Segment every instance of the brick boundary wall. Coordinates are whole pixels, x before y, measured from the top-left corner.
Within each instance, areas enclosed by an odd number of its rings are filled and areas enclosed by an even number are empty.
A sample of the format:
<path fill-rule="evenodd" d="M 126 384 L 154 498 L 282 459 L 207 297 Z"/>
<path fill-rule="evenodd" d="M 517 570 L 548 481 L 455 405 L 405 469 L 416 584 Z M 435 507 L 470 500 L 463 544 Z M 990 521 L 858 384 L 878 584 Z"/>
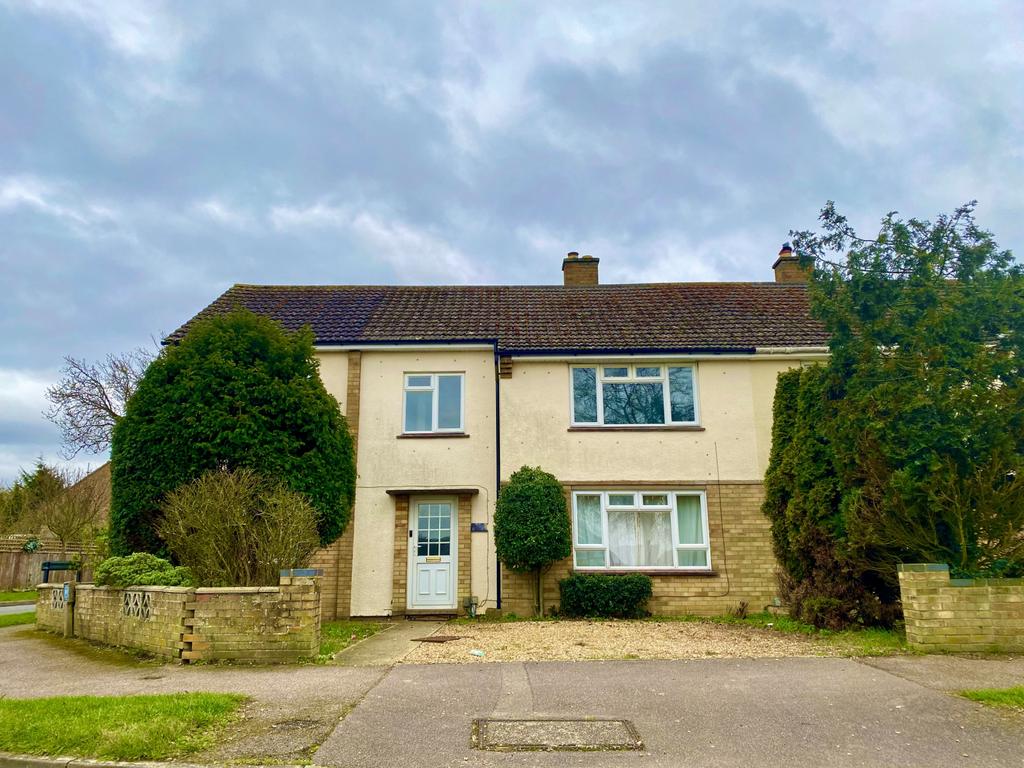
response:
<path fill-rule="evenodd" d="M 897 567 L 908 643 L 916 649 L 926 651 L 998 652 L 1024 652 L 1024 579 L 950 579 L 948 566 L 943 564 L 902 564 Z"/>
<path fill-rule="evenodd" d="M 315 656 L 319 651 L 321 617 L 319 577 L 290 575 L 282 576 L 278 587 L 219 588 L 141 587 L 126 589 L 77 584 L 74 611 L 75 636 L 95 642 L 136 649 L 185 662 L 204 660 L 217 661 L 226 660 L 261 663 L 292 662 Z M 62 601 L 51 594 L 56 590 L 63 591 L 63 584 L 40 584 L 37 602 L 37 627 L 63 633 L 64 625 L 64 608 L 53 608 Z"/>
<path fill-rule="evenodd" d="M 624 489 L 642 487 L 644 491 L 666 490 L 702 490 L 706 492 L 712 565 L 712 573 L 645 571 L 652 579 L 652 596 L 647 608 L 655 616 L 722 615 L 746 601 L 750 612 L 759 612 L 773 602 L 778 593 L 776 574 L 777 567 L 771 546 L 770 521 L 760 512 L 764 493 L 761 482 L 734 482 L 721 484 L 684 482 L 639 484 L 626 482 L 613 484 Z M 502 606 L 505 611 L 527 616 L 533 613 L 535 586 L 533 573 L 516 573 L 502 566 Z M 546 612 L 556 609 L 560 601 L 558 582 L 573 572 L 572 556 L 553 565 L 544 575 L 542 585 Z M 598 484 L 575 483 L 564 486 L 571 515 L 571 491 L 593 488 Z"/>

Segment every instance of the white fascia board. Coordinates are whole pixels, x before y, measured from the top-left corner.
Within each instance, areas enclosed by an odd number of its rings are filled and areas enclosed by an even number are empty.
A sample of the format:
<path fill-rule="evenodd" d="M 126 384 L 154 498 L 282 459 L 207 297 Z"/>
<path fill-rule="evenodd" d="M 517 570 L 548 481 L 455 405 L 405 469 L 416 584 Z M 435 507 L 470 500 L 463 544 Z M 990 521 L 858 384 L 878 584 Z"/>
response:
<path fill-rule="evenodd" d="M 636 354 L 558 355 L 528 355 L 518 356 L 513 353 L 510 357 L 525 362 L 533 361 L 544 362 L 595 362 L 641 360 L 748 360 L 770 356 L 772 359 L 791 360 L 828 359 L 827 347 L 791 348 L 757 348 L 753 354 L 743 353 L 699 354 L 647 354 L 640 352 Z"/>

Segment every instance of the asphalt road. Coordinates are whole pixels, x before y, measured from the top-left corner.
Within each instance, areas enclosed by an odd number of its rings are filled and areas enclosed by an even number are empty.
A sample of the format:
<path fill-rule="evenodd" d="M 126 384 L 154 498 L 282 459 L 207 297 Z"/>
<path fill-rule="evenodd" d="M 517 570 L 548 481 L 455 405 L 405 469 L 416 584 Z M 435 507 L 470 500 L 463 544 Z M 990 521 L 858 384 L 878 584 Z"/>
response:
<path fill-rule="evenodd" d="M 35 604 L 21 605 L 12 605 L 0 603 L 0 615 L 9 614 L 14 614 L 28 612 L 34 612 L 36 608 Z"/>

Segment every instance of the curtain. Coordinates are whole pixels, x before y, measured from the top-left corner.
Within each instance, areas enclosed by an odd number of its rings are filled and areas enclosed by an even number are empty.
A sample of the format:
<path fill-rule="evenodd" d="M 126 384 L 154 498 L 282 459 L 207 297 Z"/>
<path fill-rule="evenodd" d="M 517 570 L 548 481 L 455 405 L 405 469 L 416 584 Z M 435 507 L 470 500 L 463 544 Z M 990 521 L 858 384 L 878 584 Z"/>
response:
<path fill-rule="evenodd" d="M 601 496 L 593 496 L 578 496 L 576 500 L 577 504 L 576 529 L 577 543 L 582 544 L 593 544 L 598 545 L 603 543 L 601 511 Z"/>
<path fill-rule="evenodd" d="M 679 539 L 679 544 L 704 544 L 701 510 L 699 496 L 680 495 L 676 497 L 677 515 L 677 524 Z"/>
<path fill-rule="evenodd" d="M 608 510 L 608 528 L 609 563 L 611 567 L 633 566 L 638 565 L 638 549 L 636 519 L 636 513 L 632 511 L 618 511 Z"/>
<path fill-rule="evenodd" d="M 636 513 L 639 524 L 640 537 L 639 548 L 640 556 L 638 564 L 642 566 L 669 566 L 673 565 L 672 558 L 671 523 L 668 510 L 659 512 L 642 512 Z"/>

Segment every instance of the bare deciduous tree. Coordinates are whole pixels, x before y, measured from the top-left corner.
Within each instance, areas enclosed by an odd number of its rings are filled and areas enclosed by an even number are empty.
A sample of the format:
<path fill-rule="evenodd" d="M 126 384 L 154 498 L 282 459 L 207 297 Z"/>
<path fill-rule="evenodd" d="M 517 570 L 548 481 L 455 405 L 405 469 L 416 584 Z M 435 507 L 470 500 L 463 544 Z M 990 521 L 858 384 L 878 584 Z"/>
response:
<path fill-rule="evenodd" d="M 66 556 L 68 545 L 74 543 L 86 544 L 94 533 L 94 529 L 102 523 L 109 497 L 109 492 L 106 478 L 87 475 L 79 471 L 59 467 L 49 469 L 60 482 L 38 501 L 35 512 L 39 523 L 51 532 L 61 545 L 62 555 Z"/>
<path fill-rule="evenodd" d="M 113 427 L 124 413 L 125 405 L 135 390 L 139 380 L 154 357 L 153 353 L 143 348 L 138 348 L 125 354 L 108 356 L 100 362 L 92 363 L 69 356 L 65 357 L 60 381 L 46 391 L 46 397 L 52 406 L 43 414 L 61 429 L 64 457 L 70 459 L 83 450 L 94 454 L 109 448 Z"/>

